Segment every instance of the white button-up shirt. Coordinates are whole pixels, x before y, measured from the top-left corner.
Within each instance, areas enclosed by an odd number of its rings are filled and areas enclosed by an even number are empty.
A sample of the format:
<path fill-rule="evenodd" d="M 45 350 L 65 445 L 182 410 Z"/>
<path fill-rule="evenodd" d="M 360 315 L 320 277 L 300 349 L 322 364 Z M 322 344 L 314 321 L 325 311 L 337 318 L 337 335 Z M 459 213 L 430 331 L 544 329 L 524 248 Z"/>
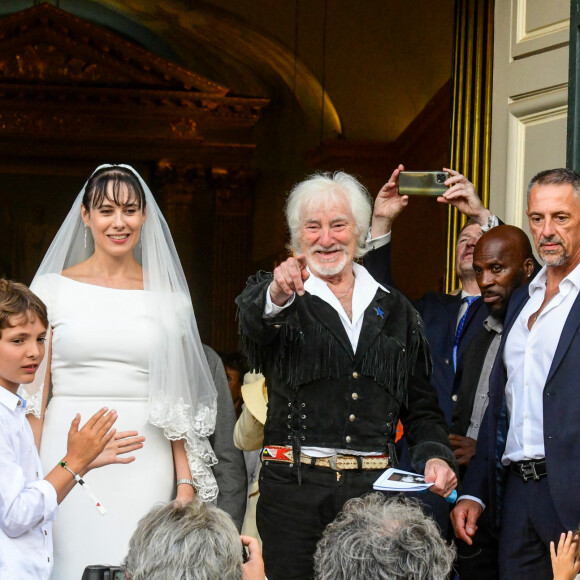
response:
<path fill-rule="evenodd" d="M 0 385 L 0 579 L 5 580 L 44 580 L 49 578 L 52 567 L 52 524 L 58 509 L 56 490 L 50 483 L 44 480 L 40 461 L 29 422 L 25 416 L 25 401 Z"/>
<path fill-rule="evenodd" d="M 505 451 L 501 462 L 506 465 L 510 462 L 545 458 L 543 430 L 543 390 L 564 325 L 580 289 L 580 264 L 559 283 L 559 291 L 544 308 L 529 331 L 528 322 L 530 317 L 539 310 L 544 299 L 546 287 L 546 266 L 529 285 L 530 298 L 518 316 L 507 338 L 503 356 L 507 372 L 506 399 L 510 419 Z"/>

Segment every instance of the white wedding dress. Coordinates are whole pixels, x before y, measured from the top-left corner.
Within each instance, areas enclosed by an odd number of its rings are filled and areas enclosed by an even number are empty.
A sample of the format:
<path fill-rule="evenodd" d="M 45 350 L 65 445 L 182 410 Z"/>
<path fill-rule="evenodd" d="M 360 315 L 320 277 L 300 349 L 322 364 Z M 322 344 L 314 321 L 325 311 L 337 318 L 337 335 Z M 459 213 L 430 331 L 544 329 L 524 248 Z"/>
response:
<path fill-rule="evenodd" d="M 55 274 L 49 274 L 35 284 L 35 291 L 47 304 L 52 330 L 52 398 L 48 404 L 42 436 L 40 453 L 44 472 L 49 472 L 66 454 L 67 436 L 71 422 L 77 412 L 81 414 L 81 426 L 98 410 L 104 406 L 118 411 L 117 431 L 136 430 L 147 438 L 142 449 L 135 452 L 136 460 L 128 465 L 110 465 L 89 472 L 85 479 L 108 512 L 102 516 L 78 484 L 61 505 L 54 527 L 54 561 L 53 580 L 80 580 L 85 567 L 92 564 L 119 565 L 126 554 L 129 540 L 139 521 L 155 503 L 170 501 L 174 492 L 174 472 L 171 445 L 159 429 L 147 423 L 149 352 L 153 349 L 160 348 L 163 334 L 152 319 L 151 293 L 141 290 L 121 290 L 86 284 Z"/>

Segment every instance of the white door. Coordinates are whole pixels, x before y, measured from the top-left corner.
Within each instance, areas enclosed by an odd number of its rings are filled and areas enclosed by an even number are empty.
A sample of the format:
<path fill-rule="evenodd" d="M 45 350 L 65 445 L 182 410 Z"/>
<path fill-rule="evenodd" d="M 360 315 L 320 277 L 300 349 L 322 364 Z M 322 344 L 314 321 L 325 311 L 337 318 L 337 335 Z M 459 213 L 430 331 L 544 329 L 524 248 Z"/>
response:
<path fill-rule="evenodd" d="M 525 214 L 527 183 L 540 170 L 566 166 L 566 135 L 567 121 L 570 0 L 496 0 L 495 11 L 490 196 L 490 210 L 508 223 L 529 231 Z"/>

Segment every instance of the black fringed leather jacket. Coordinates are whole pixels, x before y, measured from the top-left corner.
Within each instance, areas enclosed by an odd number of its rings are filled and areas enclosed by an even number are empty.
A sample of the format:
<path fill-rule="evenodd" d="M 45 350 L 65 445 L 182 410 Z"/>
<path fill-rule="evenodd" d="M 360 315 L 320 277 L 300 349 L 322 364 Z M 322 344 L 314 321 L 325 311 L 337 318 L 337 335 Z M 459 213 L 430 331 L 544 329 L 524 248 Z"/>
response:
<path fill-rule="evenodd" d="M 259 369 L 265 375 L 268 392 L 268 408 L 264 445 L 291 445 L 296 456 L 302 446 L 310 446 L 390 453 L 394 458 L 393 446 L 398 419 L 402 420 L 415 467 L 421 471 L 428 459 L 436 457 L 444 459 L 455 468 L 455 459 L 449 444 L 447 427 L 434 390 L 429 384 L 430 358 L 421 318 L 404 296 L 394 289 L 387 292 L 379 288 L 374 299 L 365 311 L 359 342 L 355 354 L 337 312 L 322 299 L 307 292 L 274 318 L 263 319 L 267 291 L 273 274 L 260 272 L 248 280 L 246 288 L 237 299 L 240 335 L 251 368 Z"/>

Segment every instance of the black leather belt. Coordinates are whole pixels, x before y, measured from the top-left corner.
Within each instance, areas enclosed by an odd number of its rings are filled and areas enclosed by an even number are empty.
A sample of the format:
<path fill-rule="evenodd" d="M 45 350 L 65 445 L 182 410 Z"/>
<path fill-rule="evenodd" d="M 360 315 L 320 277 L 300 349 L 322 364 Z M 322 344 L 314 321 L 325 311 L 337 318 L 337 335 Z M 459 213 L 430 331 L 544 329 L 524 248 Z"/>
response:
<path fill-rule="evenodd" d="M 547 475 L 546 459 L 537 460 L 516 462 L 511 462 L 510 467 L 512 472 L 522 478 L 526 482 L 531 479 L 538 480 L 542 477 Z"/>

